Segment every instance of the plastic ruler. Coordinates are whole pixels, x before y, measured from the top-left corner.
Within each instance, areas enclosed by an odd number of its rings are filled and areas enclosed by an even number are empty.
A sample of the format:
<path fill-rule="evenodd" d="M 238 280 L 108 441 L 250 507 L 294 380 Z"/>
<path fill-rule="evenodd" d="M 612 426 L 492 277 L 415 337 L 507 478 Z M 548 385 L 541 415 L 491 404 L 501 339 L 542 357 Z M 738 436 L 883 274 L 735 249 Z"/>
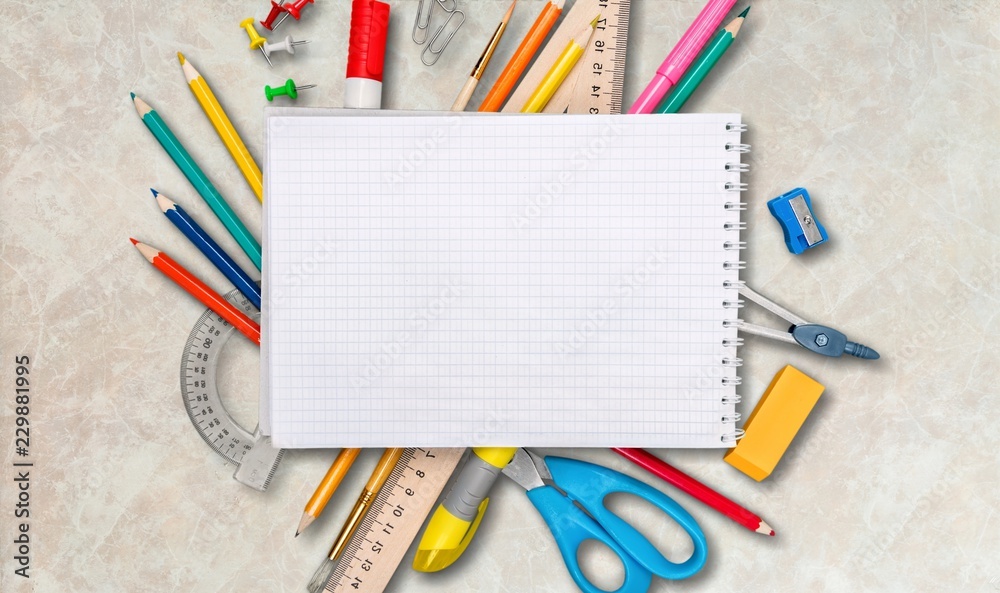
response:
<path fill-rule="evenodd" d="M 465 451 L 460 448 L 430 449 L 406 448 L 355 534 L 345 548 L 338 564 L 324 590 L 331 593 L 343 592 L 380 593 L 385 589 Z"/>
<path fill-rule="evenodd" d="M 630 9 L 630 0 L 575 0 L 550 38 L 502 109 L 506 113 L 519 111 L 571 38 L 582 30 L 597 14 L 601 16 L 590 45 L 567 79 L 561 85 L 543 111 L 545 113 L 604 114 L 621 114 Z"/>

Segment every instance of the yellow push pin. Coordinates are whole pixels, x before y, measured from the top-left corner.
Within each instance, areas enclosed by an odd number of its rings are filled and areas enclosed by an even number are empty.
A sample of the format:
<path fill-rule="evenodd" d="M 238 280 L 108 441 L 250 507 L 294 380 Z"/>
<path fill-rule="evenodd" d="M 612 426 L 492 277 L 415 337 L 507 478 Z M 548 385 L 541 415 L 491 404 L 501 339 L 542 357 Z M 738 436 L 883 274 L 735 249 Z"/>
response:
<path fill-rule="evenodd" d="M 267 39 L 258 34 L 254 26 L 254 18 L 247 18 L 240 23 L 240 26 L 245 29 L 250 39 L 250 42 L 249 46 L 251 50 L 258 49 L 265 58 L 270 68 L 272 66 L 269 57 L 263 47 Z"/>

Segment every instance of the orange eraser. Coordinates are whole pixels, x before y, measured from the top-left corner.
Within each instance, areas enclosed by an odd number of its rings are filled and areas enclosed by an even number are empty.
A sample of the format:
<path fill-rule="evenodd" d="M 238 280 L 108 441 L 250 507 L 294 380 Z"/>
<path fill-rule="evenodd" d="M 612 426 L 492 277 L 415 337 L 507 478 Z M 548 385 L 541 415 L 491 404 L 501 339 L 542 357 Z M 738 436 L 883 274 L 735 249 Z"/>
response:
<path fill-rule="evenodd" d="M 770 475 L 818 400 L 824 390 L 824 386 L 792 366 L 788 365 L 777 373 L 744 425 L 745 435 L 724 457 L 725 461 L 759 482 Z"/>

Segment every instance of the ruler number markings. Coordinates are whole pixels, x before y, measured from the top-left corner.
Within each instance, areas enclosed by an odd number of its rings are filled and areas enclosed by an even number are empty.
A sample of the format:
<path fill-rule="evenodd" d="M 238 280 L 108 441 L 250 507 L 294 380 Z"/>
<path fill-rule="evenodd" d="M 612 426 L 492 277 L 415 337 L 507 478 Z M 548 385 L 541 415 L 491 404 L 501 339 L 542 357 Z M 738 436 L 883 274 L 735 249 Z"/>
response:
<path fill-rule="evenodd" d="M 326 591 L 381 591 L 388 582 L 444 486 L 461 455 L 461 450 L 437 450 L 407 448 L 404 452 L 355 536 L 345 549 L 341 561 L 326 585 Z M 442 451 L 448 454 L 439 457 Z"/>
<path fill-rule="evenodd" d="M 589 79 L 585 84 L 590 88 L 577 90 L 589 93 L 590 105 L 586 107 L 586 113 L 599 114 L 608 110 L 612 113 L 620 112 L 624 85 L 623 64 L 624 53 L 627 42 L 627 26 L 630 3 L 610 0 L 598 0 L 600 15 L 595 27 L 597 31 L 588 54 L 591 59 L 588 75 Z"/>

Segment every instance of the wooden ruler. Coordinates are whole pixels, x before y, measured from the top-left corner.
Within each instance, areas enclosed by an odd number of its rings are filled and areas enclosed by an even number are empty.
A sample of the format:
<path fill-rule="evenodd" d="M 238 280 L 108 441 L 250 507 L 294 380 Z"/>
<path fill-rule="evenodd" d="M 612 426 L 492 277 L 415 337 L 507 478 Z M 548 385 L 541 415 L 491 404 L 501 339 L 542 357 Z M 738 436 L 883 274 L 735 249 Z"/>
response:
<path fill-rule="evenodd" d="M 560 24 L 510 97 L 501 112 L 518 113 L 572 37 L 581 31 L 597 14 L 602 15 L 587 51 L 544 109 L 543 113 L 564 113 L 617 114 L 622 112 L 622 100 L 630 8 L 630 0 L 575 0 Z"/>
<path fill-rule="evenodd" d="M 324 590 L 331 593 L 381 593 L 386 587 L 464 453 L 463 448 L 430 449 L 406 448 L 350 542 L 346 546 L 338 564 Z"/>

